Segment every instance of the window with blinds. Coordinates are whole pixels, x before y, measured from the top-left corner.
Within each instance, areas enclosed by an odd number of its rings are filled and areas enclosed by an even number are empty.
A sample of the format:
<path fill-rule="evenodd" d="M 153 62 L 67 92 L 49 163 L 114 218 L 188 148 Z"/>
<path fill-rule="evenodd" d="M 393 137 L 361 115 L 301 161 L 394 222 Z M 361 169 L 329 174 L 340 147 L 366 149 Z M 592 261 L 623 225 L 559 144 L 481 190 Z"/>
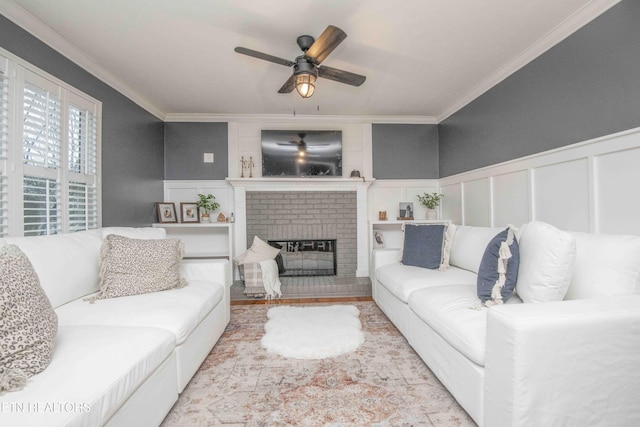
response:
<path fill-rule="evenodd" d="M 101 227 L 100 149 L 101 103 L 54 77 L 0 48 L 0 236 L 36 236 L 80 231 Z"/>

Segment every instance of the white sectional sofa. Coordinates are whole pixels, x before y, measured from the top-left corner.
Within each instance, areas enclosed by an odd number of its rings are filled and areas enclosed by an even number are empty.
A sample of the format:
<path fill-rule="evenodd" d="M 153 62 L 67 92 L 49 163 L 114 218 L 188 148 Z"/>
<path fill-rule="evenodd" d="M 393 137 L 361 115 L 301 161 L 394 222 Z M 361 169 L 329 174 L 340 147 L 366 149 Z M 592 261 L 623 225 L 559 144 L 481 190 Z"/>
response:
<path fill-rule="evenodd" d="M 99 300 L 92 304 L 85 299 L 98 291 L 100 247 L 106 234 L 118 234 L 132 238 L 163 238 L 166 232 L 160 228 L 107 228 L 60 235 L 0 239 L 0 245 L 16 244 L 29 258 L 58 317 L 58 330 L 51 362 L 45 370 L 29 379 L 24 389 L 0 394 L 0 426 L 158 426 L 223 332 L 230 319 L 229 269 L 227 260 L 182 260 L 181 273 L 188 283 L 185 287 L 146 294 Z"/>
<path fill-rule="evenodd" d="M 450 266 L 445 272 L 400 264 L 401 250 L 381 249 L 373 252 L 373 297 L 377 304 L 394 323 L 425 362 L 479 426 L 493 427 L 520 426 L 640 426 L 640 285 L 640 237 L 630 236 L 563 232 L 543 223 L 533 222 L 524 225 L 516 234 L 520 245 L 520 265 L 516 291 L 505 304 L 479 308 L 476 290 L 477 271 L 488 241 L 505 228 L 456 226 L 450 256 Z M 520 286 L 528 299 L 540 301 L 526 303 L 517 295 Z M 534 288 L 544 284 L 548 289 Z"/>

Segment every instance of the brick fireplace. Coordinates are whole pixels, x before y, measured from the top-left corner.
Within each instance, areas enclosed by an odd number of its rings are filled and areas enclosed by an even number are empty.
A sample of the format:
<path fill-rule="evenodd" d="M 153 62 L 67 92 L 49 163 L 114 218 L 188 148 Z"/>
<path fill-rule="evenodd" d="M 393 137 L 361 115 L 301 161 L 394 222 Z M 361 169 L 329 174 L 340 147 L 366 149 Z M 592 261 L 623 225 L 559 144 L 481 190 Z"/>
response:
<path fill-rule="evenodd" d="M 337 254 L 337 277 L 368 277 L 368 255 L 367 190 L 372 181 L 365 181 L 361 179 L 337 178 L 230 178 L 226 180 L 234 187 L 234 199 L 236 222 L 234 229 L 234 254 L 243 253 L 250 244 L 255 234 L 264 240 L 335 239 Z"/>
<path fill-rule="evenodd" d="M 316 240 L 329 239 L 336 240 L 337 267 L 336 277 L 355 277 L 357 266 L 357 199 L 355 191 L 272 191 L 268 192 L 246 191 L 246 244 L 250 247 L 254 234 L 266 241 L 293 240 Z"/>

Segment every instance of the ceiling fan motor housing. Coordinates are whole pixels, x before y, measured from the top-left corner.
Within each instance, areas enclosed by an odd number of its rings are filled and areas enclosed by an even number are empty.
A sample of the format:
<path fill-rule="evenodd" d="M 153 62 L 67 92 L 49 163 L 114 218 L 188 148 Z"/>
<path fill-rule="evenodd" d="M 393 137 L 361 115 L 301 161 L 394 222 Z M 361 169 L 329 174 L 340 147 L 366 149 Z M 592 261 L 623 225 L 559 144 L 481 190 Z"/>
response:
<path fill-rule="evenodd" d="M 312 46 L 315 41 L 314 37 L 307 35 L 302 35 L 297 38 L 297 43 L 301 50 L 305 52 Z"/>
<path fill-rule="evenodd" d="M 309 74 L 313 75 L 317 78 L 317 66 L 310 61 L 305 56 L 301 56 L 296 59 L 296 63 L 294 66 L 294 75 L 303 74 Z"/>

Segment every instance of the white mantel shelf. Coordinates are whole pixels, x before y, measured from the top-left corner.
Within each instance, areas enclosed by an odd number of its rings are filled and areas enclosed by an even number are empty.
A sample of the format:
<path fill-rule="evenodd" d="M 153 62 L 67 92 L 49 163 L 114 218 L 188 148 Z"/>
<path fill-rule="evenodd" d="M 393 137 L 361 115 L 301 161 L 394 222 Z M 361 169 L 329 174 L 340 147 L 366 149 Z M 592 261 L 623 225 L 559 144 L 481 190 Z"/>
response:
<path fill-rule="evenodd" d="M 245 188 L 246 191 L 355 191 L 359 188 L 368 188 L 376 179 L 350 178 L 321 178 L 323 177 L 302 178 L 258 177 L 260 178 L 227 178 L 226 181 L 235 188 Z"/>

